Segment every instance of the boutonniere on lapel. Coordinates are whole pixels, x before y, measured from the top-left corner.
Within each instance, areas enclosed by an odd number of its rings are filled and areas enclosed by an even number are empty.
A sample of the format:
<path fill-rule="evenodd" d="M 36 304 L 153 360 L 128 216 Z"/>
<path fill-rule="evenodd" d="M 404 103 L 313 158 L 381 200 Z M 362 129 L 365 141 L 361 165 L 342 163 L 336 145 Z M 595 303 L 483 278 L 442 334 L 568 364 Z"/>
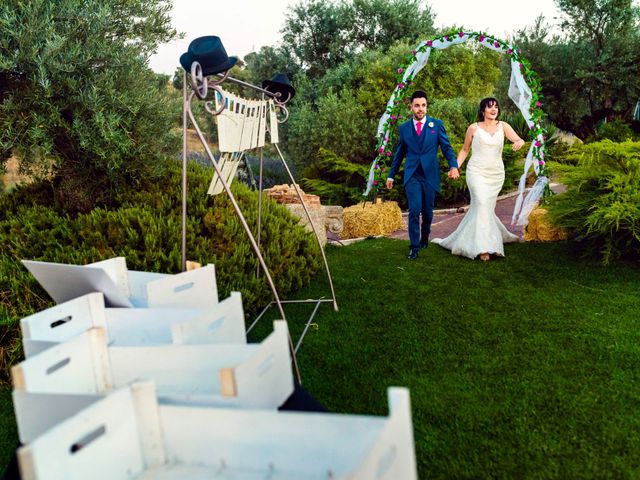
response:
<path fill-rule="evenodd" d="M 432 128 L 434 127 L 434 123 L 433 122 L 429 122 L 428 125 L 431 129 Z"/>

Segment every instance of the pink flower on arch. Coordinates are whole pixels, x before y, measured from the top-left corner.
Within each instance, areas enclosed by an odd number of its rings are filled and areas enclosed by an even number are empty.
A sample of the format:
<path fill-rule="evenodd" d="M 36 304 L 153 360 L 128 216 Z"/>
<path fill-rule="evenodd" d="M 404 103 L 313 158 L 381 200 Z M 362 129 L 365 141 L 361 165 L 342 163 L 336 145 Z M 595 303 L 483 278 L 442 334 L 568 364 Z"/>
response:
<path fill-rule="evenodd" d="M 378 153 L 384 153 L 384 147 L 380 146 L 382 147 L 379 147 L 378 151 L 380 152 Z"/>
<path fill-rule="evenodd" d="M 459 32 L 459 36 L 461 39 L 464 35 L 464 32 L 462 31 Z"/>
<path fill-rule="evenodd" d="M 446 37 L 445 35 L 445 39 L 448 43 L 450 41 L 450 37 L 447 35 Z"/>
<path fill-rule="evenodd" d="M 379 182 L 378 181 L 374 181 L 373 183 L 374 185 L 378 185 Z"/>
<path fill-rule="evenodd" d="M 512 54 L 512 50 L 510 47 L 507 51 L 507 54 L 510 55 Z"/>
<path fill-rule="evenodd" d="M 537 147 L 541 147 L 542 145 L 542 143 L 540 141 L 536 140 L 534 144 Z"/>
<path fill-rule="evenodd" d="M 433 43 L 430 39 L 428 42 L 427 40 L 427 44 L 430 48 L 431 47 Z"/>
<path fill-rule="evenodd" d="M 537 101 L 535 105 L 538 107 L 541 107 L 542 105 L 543 104 L 539 101 Z"/>
<path fill-rule="evenodd" d="M 391 152 L 389 151 L 387 151 L 386 154 L 387 157 L 390 157 L 391 156 Z"/>
<path fill-rule="evenodd" d="M 478 39 L 480 41 L 478 42 L 483 42 L 485 40 L 485 36 L 481 34 Z"/>
<path fill-rule="evenodd" d="M 403 68 L 401 66 L 399 69 L 398 67 L 397 73 L 401 73 L 403 72 Z"/>
<path fill-rule="evenodd" d="M 498 41 L 495 41 L 494 44 L 495 48 L 499 48 L 500 45 Z"/>
<path fill-rule="evenodd" d="M 544 166 L 545 164 L 546 163 L 542 160 L 539 160 L 538 163 L 539 166 Z"/>

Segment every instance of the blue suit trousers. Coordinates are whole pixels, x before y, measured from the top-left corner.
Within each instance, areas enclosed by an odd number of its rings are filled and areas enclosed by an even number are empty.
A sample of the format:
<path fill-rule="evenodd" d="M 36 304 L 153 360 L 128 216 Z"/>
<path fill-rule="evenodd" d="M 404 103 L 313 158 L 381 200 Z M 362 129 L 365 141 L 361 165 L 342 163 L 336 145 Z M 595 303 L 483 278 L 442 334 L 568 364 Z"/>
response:
<path fill-rule="evenodd" d="M 414 173 L 404 186 L 409 208 L 408 221 L 408 228 L 410 244 L 410 249 L 418 249 L 421 243 L 427 245 L 433 218 L 433 210 L 437 193 L 435 189 L 427 183 L 420 167 L 418 172 Z M 420 215 L 422 215 L 422 223 L 420 223 Z"/>

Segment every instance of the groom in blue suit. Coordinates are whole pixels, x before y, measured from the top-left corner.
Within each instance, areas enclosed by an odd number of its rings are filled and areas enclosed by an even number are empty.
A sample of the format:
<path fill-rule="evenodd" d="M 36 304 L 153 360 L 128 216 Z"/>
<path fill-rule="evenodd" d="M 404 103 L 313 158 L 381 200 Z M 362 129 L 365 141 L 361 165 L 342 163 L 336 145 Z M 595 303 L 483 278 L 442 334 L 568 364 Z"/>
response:
<path fill-rule="evenodd" d="M 386 183 L 388 189 L 393 188 L 394 176 L 398 170 L 403 159 L 406 158 L 404 170 L 404 186 L 409 208 L 408 226 L 410 243 L 409 259 L 416 260 L 420 248 L 427 248 L 436 195 L 440 190 L 440 171 L 437 151 L 439 147 L 444 155 L 450 168 L 448 176 L 453 179 L 459 178 L 458 163 L 444 128 L 442 121 L 427 116 L 427 101 L 426 92 L 416 90 L 411 97 L 412 119 L 399 125 L 399 142 L 396 149 Z M 420 214 L 422 214 L 422 224 L 420 227 Z"/>

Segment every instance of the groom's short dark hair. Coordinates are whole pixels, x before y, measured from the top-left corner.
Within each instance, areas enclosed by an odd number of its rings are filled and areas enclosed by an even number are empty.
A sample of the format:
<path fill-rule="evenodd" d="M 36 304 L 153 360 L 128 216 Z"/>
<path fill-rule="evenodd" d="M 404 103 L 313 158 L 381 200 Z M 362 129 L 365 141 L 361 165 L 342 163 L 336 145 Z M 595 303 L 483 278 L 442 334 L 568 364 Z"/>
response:
<path fill-rule="evenodd" d="M 419 98 L 424 98 L 428 103 L 428 98 L 426 93 L 425 92 L 420 90 L 416 90 L 411 96 L 411 101 L 412 103 L 414 99 Z"/>

